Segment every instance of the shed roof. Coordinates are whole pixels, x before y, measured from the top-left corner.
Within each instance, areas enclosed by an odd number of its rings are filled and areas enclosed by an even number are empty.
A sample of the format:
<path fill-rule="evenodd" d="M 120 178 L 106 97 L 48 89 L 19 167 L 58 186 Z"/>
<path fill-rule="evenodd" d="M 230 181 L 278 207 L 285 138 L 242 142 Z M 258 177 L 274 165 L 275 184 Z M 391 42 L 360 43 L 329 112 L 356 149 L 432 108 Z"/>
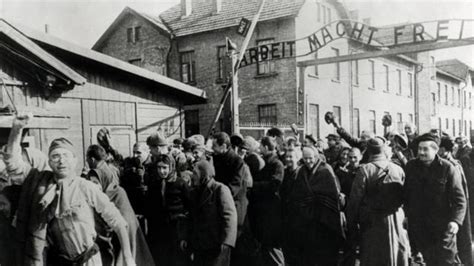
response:
<path fill-rule="evenodd" d="M 206 93 L 202 90 L 183 83 L 159 74 L 150 71 L 104 54 L 85 48 L 70 43 L 50 35 L 42 33 L 20 25 L 14 25 L 25 35 L 38 44 L 45 44 L 62 50 L 66 52 L 70 53 L 106 66 L 111 68 L 131 74 L 139 78 L 151 81 L 160 85 L 167 87 L 175 92 L 186 96 L 182 101 L 197 103 L 205 101 L 206 97 Z"/>
<path fill-rule="evenodd" d="M 0 18 L 0 33 L 4 34 L 16 43 L 30 52 L 35 56 L 61 74 L 62 76 L 78 85 L 86 83 L 86 79 L 82 76 L 65 64 L 47 52 L 29 38 L 23 32 L 19 31 L 13 26 L 5 20 Z"/>

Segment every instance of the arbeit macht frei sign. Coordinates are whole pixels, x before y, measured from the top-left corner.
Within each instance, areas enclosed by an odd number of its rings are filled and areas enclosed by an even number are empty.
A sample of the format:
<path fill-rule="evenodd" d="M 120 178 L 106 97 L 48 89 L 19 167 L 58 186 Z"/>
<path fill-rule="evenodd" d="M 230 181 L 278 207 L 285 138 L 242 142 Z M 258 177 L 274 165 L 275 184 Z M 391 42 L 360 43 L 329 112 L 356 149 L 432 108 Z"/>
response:
<path fill-rule="evenodd" d="M 346 20 L 340 20 L 334 21 L 322 27 L 310 35 L 296 40 L 291 40 L 265 44 L 247 49 L 241 62 L 240 67 L 244 67 L 249 65 L 268 60 L 273 60 L 296 57 L 302 57 L 318 51 L 330 43 L 338 39 L 344 38 L 349 39 L 380 50 L 423 43 L 441 42 L 451 40 L 472 39 L 474 36 L 473 20 L 454 19 L 452 20 L 441 20 L 391 26 L 383 27 L 374 27 L 356 21 Z M 305 49 L 296 50 L 296 46 L 301 47 L 300 42 L 302 42 Z"/>

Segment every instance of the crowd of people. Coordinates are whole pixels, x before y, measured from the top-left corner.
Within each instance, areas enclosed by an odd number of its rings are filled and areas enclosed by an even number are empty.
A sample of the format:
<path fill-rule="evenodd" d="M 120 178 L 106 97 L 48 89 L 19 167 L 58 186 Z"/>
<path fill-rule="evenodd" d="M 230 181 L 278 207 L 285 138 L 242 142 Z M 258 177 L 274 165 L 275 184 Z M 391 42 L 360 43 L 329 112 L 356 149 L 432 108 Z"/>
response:
<path fill-rule="evenodd" d="M 97 134 L 98 143 L 89 147 L 85 155 L 86 163 L 80 177 L 77 173 L 78 163 L 76 147 L 66 138 L 59 138 L 52 141 L 47 155 L 21 146 L 23 132 L 31 117 L 27 115 L 18 115 L 14 120 L 8 141 L 0 161 L 1 178 L 0 207 L 0 265 L 176 265 L 216 266 L 287 265 L 291 266 L 338 265 L 400 265 L 472 265 L 470 205 L 469 195 L 474 188 L 474 153 L 467 138 L 462 136 L 455 138 L 435 130 L 419 135 L 413 125 L 407 123 L 404 132 L 387 132 L 383 137 L 364 130 L 360 138 L 352 136 L 333 119 L 327 119 L 337 133 L 328 135 L 326 142 L 310 135 L 300 136 L 296 130 L 290 135 L 275 127 L 257 141 L 254 137 L 219 132 L 207 139 L 201 135 L 174 139 L 171 144 L 159 131 L 133 146 L 133 156 L 124 159 L 113 146 L 109 132 L 104 128 Z"/>

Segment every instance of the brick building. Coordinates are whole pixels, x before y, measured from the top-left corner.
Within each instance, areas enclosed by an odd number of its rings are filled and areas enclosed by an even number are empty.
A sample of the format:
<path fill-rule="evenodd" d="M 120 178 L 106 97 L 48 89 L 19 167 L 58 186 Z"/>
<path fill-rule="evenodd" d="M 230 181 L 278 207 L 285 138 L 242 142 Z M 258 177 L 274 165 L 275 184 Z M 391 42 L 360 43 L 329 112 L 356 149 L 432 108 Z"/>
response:
<path fill-rule="evenodd" d="M 434 89 L 432 70 L 418 66 L 430 64 L 431 54 L 427 52 L 414 55 L 401 55 L 309 67 L 302 74 L 297 66 L 298 61 L 357 53 L 371 48 L 351 40 L 339 39 L 332 42 L 318 52 L 302 57 L 265 61 L 239 69 L 240 122 L 244 134 L 251 133 L 258 137 L 262 132 L 248 131 L 257 128 L 254 124 L 287 127 L 292 123 L 297 123 L 301 130 L 321 138 L 335 130 L 323 121 L 324 112 L 333 111 L 338 116 L 341 124 L 355 135 L 366 129 L 383 134 L 381 120 L 384 114 L 391 114 L 393 119 L 392 129 L 401 130 L 405 122 L 415 122 L 423 132 L 433 127 L 433 105 L 429 100 Z M 92 49 L 141 66 L 205 90 L 209 101 L 204 105 L 186 106 L 186 133 L 206 133 L 223 94 L 222 86 L 226 81 L 226 74 L 229 70 L 228 61 L 225 55 L 225 37 L 230 38 L 239 48 L 244 38 L 235 32 L 241 17 L 251 19 L 257 10 L 259 1 L 247 0 L 240 1 L 224 0 L 183 0 L 181 3 L 158 15 L 149 15 L 126 8 L 100 38 Z M 267 43 L 290 41 L 305 37 L 334 20 L 345 19 L 358 20 L 354 12 L 349 12 L 340 1 L 334 0 L 267 0 L 249 46 L 256 46 Z M 230 130 L 229 115 L 228 110 L 217 129 Z M 384 42 L 382 33 L 375 42 Z M 295 50 L 301 49 L 296 42 Z"/>

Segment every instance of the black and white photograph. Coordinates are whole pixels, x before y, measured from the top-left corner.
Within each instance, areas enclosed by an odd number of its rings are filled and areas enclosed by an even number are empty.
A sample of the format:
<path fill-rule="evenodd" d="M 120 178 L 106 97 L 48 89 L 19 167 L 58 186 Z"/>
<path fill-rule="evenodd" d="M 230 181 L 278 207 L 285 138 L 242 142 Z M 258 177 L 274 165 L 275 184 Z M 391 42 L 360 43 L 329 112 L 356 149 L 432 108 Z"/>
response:
<path fill-rule="evenodd" d="M 474 109 L 474 0 L 0 0 L 0 266 L 463 266 L 474 266 Z"/>

